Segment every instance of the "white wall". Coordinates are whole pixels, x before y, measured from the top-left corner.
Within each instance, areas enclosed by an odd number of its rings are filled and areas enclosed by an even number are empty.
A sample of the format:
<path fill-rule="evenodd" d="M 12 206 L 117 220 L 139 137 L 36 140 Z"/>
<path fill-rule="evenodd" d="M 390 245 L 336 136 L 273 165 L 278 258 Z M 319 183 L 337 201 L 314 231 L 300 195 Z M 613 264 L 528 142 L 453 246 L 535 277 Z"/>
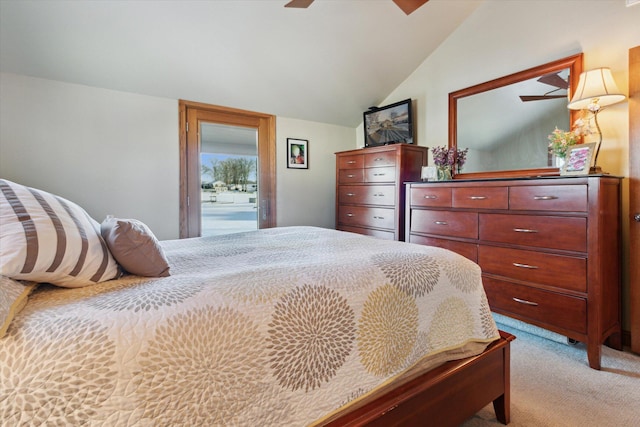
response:
<path fill-rule="evenodd" d="M 69 199 L 84 207 L 93 218 L 101 222 L 107 214 L 139 219 L 147 224 L 161 240 L 178 236 L 179 184 L 178 101 L 2 73 L 0 80 L 0 177 L 55 193 Z"/>
<path fill-rule="evenodd" d="M 621 90 L 626 93 L 628 84 L 628 49 L 640 44 L 640 5 L 625 8 L 625 0 L 554 0 L 518 1 L 486 0 L 421 66 L 386 99 L 385 104 L 410 97 L 416 99 L 417 108 L 416 115 L 418 144 L 427 146 L 446 145 L 448 138 L 448 93 L 577 53 L 584 52 L 584 69 L 609 66 Z M 623 175 L 628 172 L 628 108 L 626 102 L 606 108 L 599 116 L 604 138 L 599 162 L 605 171 Z"/>
<path fill-rule="evenodd" d="M 61 195 L 81 205 L 99 222 L 108 214 L 139 219 L 149 225 L 159 239 L 173 239 L 179 236 L 179 182 L 178 101 L 10 74 L 1 73 L 0 81 L 0 177 Z M 277 117 L 277 225 L 313 225 L 331 228 L 335 227 L 335 151 L 352 148 L 354 141 L 354 129 L 337 126 Z M 286 137 L 309 139 L 309 170 L 286 169 Z"/>
<path fill-rule="evenodd" d="M 107 214 L 138 218 L 147 223 L 161 239 L 176 238 L 178 234 L 178 196 L 179 170 L 177 101 L 7 74 L 0 74 L 0 176 L 66 196 L 85 207 L 99 221 Z M 447 145 L 448 93 L 583 51 L 585 69 L 610 66 L 619 86 L 626 93 L 628 85 L 628 49 L 640 44 L 640 5 L 626 8 L 624 0 L 554 0 L 520 1 L 487 0 L 406 80 L 382 104 L 413 97 L 416 107 L 417 143 L 424 146 Z M 333 152 L 363 146 L 363 128 L 354 129 L 278 117 L 277 122 L 277 154 L 278 226 L 303 224 L 334 227 L 335 162 Z M 607 172 L 625 176 L 628 172 L 628 107 L 626 102 L 609 107 L 599 115 L 605 138 L 598 162 Z M 309 170 L 286 169 L 285 154 L 286 137 L 309 139 Z M 628 212 L 628 187 L 625 179 L 623 210 L 626 219 Z M 625 302 L 628 298 L 629 282 L 627 277 L 624 286 Z M 624 224 L 625 244 L 628 248 L 628 225 Z"/>
<path fill-rule="evenodd" d="M 313 225 L 329 228 L 335 228 L 335 152 L 352 149 L 355 139 L 355 129 L 338 126 L 287 118 L 277 117 L 277 167 L 278 171 L 277 184 L 278 204 L 277 208 L 278 226 L 295 225 Z M 287 138 L 305 139 L 309 141 L 307 158 L 310 169 L 287 169 L 286 142 Z"/>
<path fill-rule="evenodd" d="M 640 44 L 640 5 L 625 7 L 625 0 L 552 0 L 520 1 L 486 0 L 421 66 L 389 95 L 383 105 L 407 98 L 415 99 L 416 109 L 417 141 L 419 145 L 431 147 L 448 144 L 448 93 L 581 52 L 584 52 L 584 70 L 609 66 L 621 91 L 628 94 L 628 50 Z M 629 139 L 628 102 L 609 106 L 598 115 L 603 134 L 603 145 L 597 162 L 606 171 L 614 175 L 627 176 L 629 171 L 628 158 Z M 623 183 L 623 239 L 624 253 L 628 255 L 628 178 Z M 628 331 L 629 274 L 625 273 L 623 280 L 623 323 Z M 625 256 L 623 266 L 626 273 L 629 259 Z"/>

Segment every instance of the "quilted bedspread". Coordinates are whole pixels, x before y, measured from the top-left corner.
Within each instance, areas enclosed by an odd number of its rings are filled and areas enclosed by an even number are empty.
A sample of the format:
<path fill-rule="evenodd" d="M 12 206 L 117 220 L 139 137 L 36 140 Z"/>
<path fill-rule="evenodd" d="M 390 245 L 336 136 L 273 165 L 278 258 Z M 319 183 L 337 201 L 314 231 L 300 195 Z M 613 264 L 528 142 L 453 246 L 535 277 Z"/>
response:
<path fill-rule="evenodd" d="M 0 415 L 3 425 L 216 426 L 304 426 L 323 420 L 327 415 L 393 381 L 420 360 L 467 357 L 478 353 L 499 336 L 483 290 L 478 265 L 445 249 L 381 240 L 355 234 L 313 227 L 284 227 L 217 237 L 164 241 L 162 245 L 171 265 L 171 277 L 155 278 L 130 276 L 72 290 L 41 284 L 0 342 Z"/>

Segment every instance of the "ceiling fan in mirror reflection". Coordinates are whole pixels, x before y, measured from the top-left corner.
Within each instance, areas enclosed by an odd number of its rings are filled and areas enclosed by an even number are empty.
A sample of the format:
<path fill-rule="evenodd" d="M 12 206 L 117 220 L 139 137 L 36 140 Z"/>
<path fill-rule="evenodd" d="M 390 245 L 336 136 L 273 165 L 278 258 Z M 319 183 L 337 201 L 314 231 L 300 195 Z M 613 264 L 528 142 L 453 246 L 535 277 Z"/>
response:
<path fill-rule="evenodd" d="M 541 95 L 521 95 L 520 98 L 523 102 L 535 101 L 551 99 L 566 98 L 567 94 L 566 92 L 569 86 L 569 81 L 560 76 L 558 72 L 542 75 L 536 80 L 539 82 L 556 88 Z M 565 94 L 557 94 L 558 91 L 565 91 Z"/>
<path fill-rule="evenodd" d="M 391 0 L 407 15 L 412 13 L 416 10 L 423 5 L 429 1 L 427 0 Z M 285 3 L 285 7 L 292 8 L 308 8 L 312 4 L 314 0 L 293 0 L 286 4 Z"/>

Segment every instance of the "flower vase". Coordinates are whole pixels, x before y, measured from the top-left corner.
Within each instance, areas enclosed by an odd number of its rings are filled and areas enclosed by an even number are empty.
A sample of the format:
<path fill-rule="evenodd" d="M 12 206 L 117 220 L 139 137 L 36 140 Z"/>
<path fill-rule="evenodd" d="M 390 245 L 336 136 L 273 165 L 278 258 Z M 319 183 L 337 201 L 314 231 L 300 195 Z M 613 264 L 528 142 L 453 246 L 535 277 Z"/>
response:
<path fill-rule="evenodd" d="M 555 166 L 559 168 L 561 170 L 565 162 L 565 157 L 555 156 L 554 161 L 555 159 Z"/>
<path fill-rule="evenodd" d="M 437 180 L 440 181 L 445 181 L 452 180 L 452 171 L 450 167 L 438 167 L 437 172 Z"/>

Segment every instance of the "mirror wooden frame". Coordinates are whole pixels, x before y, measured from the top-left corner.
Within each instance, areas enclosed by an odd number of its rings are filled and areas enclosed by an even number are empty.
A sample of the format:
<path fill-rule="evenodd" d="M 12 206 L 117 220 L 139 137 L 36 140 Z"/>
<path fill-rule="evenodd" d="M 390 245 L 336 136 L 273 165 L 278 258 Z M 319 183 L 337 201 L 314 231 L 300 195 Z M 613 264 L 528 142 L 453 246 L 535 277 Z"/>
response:
<path fill-rule="evenodd" d="M 457 148 L 457 103 L 459 99 L 530 79 L 561 70 L 569 68 L 569 81 L 570 85 L 568 98 L 569 100 L 576 89 L 580 74 L 583 70 L 583 54 L 579 53 L 568 57 L 499 78 L 450 93 L 449 98 L 449 148 Z M 547 176 L 560 175 L 560 168 L 548 167 L 544 168 L 512 170 L 501 170 L 484 172 L 464 173 L 456 173 L 453 179 L 511 178 L 516 177 Z M 574 122 L 580 115 L 580 110 L 570 110 L 570 124 Z"/>

